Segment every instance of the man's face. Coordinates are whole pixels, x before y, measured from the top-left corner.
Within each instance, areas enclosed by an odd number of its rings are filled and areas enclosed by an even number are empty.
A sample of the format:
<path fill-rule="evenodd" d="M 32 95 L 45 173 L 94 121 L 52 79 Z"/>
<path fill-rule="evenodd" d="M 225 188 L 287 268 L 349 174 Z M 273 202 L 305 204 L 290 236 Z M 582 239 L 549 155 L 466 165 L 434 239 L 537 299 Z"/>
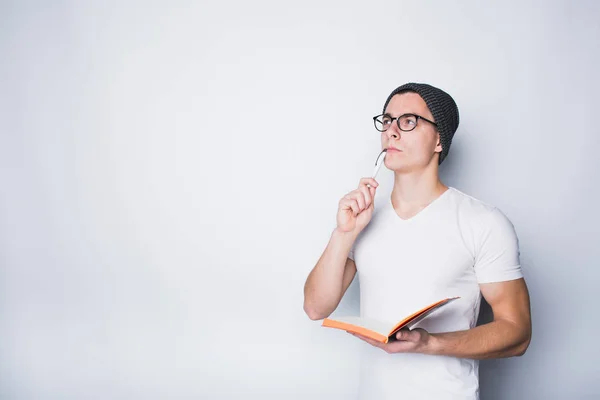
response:
<path fill-rule="evenodd" d="M 411 131 L 406 132 L 399 129 L 396 119 L 386 131 L 381 133 L 381 139 L 382 149 L 392 147 L 399 150 L 388 149 L 385 159 L 385 166 L 391 170 L 406 172 L 422 169 L 432 162 L 437 163 L 438 158 L 434 155 L 442 151 L 441 143 L 435 126 L 421 119 L 417 119 L 416 127 Z M 415 114 L 435 122 L 432 115 L 423 99 L 416 93 L 409 92 L 393 96 L 386 108 L 385 113 L 394 118 L 408 113 Z"/>

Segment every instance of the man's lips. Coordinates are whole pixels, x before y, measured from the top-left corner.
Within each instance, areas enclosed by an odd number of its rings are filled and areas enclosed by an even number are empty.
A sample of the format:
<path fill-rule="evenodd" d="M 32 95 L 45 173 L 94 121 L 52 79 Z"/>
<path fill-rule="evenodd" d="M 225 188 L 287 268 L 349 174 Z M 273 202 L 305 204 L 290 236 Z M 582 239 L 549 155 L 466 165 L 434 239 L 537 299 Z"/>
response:
<path fill-rule="evenodd" d="M 387 148 L 387 151 L 390 152 L 399 152 L 402 150 L 396 149 L 398 148 L 392 147 L 391 146 Z"/>

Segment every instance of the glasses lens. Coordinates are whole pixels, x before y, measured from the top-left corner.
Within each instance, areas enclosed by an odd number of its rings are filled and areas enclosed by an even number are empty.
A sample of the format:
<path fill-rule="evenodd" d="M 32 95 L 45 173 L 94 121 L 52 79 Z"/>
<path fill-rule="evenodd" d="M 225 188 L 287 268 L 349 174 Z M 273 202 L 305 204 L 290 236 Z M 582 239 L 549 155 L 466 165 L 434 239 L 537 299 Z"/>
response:
<path fill-rule="evenodd" d="M 401 130 L 409 131 L 415 128 L 417 124 L 417 119 L 415 116 L 411 115 L 404 115 L 406 116 L 402 116 L 399 120 L 399 123 Z"/>
<path fill-rule="evenodd" d="M 384 131 L 388 129 L 391 123 L 391 119 L 390 117 L 386 115 L 382 115 L 375 118 L 375 125 L 376 129 L 380 131 Z"/>

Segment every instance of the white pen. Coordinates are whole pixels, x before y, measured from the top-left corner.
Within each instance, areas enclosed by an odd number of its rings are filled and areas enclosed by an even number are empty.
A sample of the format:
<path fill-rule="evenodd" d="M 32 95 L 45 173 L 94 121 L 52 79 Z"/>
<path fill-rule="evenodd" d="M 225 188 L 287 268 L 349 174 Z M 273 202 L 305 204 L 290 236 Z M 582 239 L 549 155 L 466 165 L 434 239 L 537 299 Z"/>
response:
<path fill-rule="evenodd" d="M 371 178 L 375 179 L 379 170 L 383 164 L 386 155 L 387 149 L 383 149 L 385 150 L 382 150 L 380 154 L 379 154 L 375 163 L 375 167 Z M 368 187 L 370 187 L 370 184 L 367 184 Z"/>

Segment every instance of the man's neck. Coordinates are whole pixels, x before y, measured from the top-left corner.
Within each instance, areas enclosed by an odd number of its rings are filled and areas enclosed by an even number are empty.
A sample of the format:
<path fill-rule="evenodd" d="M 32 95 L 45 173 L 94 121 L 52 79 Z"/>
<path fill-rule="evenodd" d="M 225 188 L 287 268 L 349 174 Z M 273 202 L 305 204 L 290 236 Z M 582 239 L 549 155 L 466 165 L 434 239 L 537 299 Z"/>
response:
<path fill-rule="evenodd" d="M 409 218 L 415 215 L 446 191 L 449 188 L 441 182 L 437 172 L 437 168 L 430 168 L 420 171 L 405 173 L 395 173 L 394 182 L 394 186 L 391 195 L 392 204 L 399 215 L 404 218 Z"/>

